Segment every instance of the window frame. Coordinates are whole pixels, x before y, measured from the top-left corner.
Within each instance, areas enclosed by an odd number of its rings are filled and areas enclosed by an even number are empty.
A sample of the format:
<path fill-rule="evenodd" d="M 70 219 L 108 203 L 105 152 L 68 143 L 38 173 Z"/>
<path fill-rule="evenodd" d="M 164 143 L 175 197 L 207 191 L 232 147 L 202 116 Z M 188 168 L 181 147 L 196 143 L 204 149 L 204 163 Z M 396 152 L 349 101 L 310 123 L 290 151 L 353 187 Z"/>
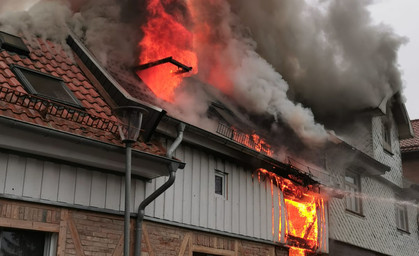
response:
<path fill-rule="evenodd" d="M 58 233 L 52 232 L 42 231 L 34 229 L 29 229 L 10 227 L 0 226 L 0 232 L 3 230 L 10 232 L 12 231 L 17 232 L 22 231 L 20 232 L 29 231 L 39 232 L 44 234 L 43 255 L 44 256 L 52 256 L 56 255 L 57 249 L 58 237 Z M 2 236 L 0 234 L 0 243 L 1 243 L 1 238 Z M 0 244 L 0 248 L 1 248 L 1 244 Z"/>
<path fill-rule="evenodd" d="M 382 139 L 383 149 L 389 153 L 392 153 L 392 136 L 391 131 L 392 133 L 391 124 L 387 118 L 383 118 L 385 119 L 382 119 Z"/>
<path fill-rule="evenodd" d="M 404 232 L 409 233 L 409 221 L 407 207 L 406 205 L 397 201 L 395 204 L 396 224 L 397 229 Z M 399 200 L 401 198 L 396 198 L 396 200 Z M 401 224 L 404 223 L 404 226 Z M 403 221 L 403 222 L 401 221 L 402 219 Z"/>
<path fill-rule="evenodd" d="M 10 67 L 13 72 L 14 72 L 26 91 L 30 94 L 43 98 L 50 100 L 73 107 L 81 109 L 84 109 L 82 103 L 77 99 L 72 91 L 68 87 L 65 82 L 61 78 L 53 76 L 53 75 L 36 70 L 31 69 L 21 66 L 12 64 Z M 71 98 L 72 102 L 59 99 L 52 96 L 41 93 L 37 91 L 21 70 L 24 70 L 44 77 L 50 79 L 57 81 L 69 96 Z"/>
<path fill-rule="evenodd" d="M 345 174 L 344 178 L 344 182 L 345 190 L 350 192 L 345 197 L 345 210 L 358 215 L 363 216 L 363 212 L 362 199 L 358 196 L 361 192 L 361 178 L 360 174 L 352 171 L 346 171 Z M 351 178 L 355 181 L 354 182 L 350 182 L 346 179 L 347 177 Z M 354 203 L 355 204 L 355 208 L 353 208 Z"/>
<path fill-rule="evenodd" d="M 227 193 L 228 195 L 228 173 L 222 171 L 217 169 L 215 169 L 214 174 L 214 192 L 215 196 L 223 198 L 227 200 L 228 198 Z M 216 185 L 215 183 L 216 177 L 221 177 L 223 183 L 222 184 L 222 194 L 217 193 L 215 189 L 216 189 Z"/>

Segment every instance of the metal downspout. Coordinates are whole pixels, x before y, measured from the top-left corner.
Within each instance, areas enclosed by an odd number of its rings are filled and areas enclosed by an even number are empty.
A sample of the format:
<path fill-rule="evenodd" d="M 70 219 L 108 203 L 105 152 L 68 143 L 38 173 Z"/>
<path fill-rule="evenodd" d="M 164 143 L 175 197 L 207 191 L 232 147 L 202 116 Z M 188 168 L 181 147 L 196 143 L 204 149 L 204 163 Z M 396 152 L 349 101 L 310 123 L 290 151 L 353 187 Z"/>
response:
<path fill-rule="evenodd" d="M 163 193 L 174 183 L 177 169 L 176 169 L 175 165 L 171 164 L 168 166 L 169 172 L 169 179 L 160 187 L 156 190 L 149 196 L 143 200 L 140 204 L 138 208 L 138 212 L 136 222 L 135 248 L 134 252 L 134 256 L 140 256 L 141 254 L 142 227 L 142 223 L 144 218 L 145 212 L 145 207 L 153 201 L 160 195 Z M 183 139 L 183 134 L 185 127 L 185 123 L 180 123 L 178 126 L 178 135 L 177 137 L 169 149 L 167 153 L 167 157 L 170 158 L 172 157 L 174 152 L 180 144 Z"/>

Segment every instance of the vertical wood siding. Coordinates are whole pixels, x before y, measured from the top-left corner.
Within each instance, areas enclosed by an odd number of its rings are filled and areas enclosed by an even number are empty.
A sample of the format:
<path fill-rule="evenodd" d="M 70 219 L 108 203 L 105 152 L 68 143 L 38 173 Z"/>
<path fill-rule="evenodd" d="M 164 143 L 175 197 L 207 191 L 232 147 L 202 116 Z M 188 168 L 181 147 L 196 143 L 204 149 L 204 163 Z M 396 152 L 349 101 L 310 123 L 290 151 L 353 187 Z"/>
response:
<path fill-rule="evenodd" d="M 175 157 L 186 163 L 185 170 L 178 170 L 175 184 L 146 208 L 146 215 L 166 220 L 207 228 L 269 240 L 272 240 L 272 200 L 269 184 L 261 183 L 252 179 L 252 171 L 245 167 L 188 146 L 182 145 L 175 151 Z M 44 200 L 119 211 L 124 211 L 124 177 L 67 165 L 4 153 L 0 153 L 0 193 L 36 200 Z M 147 182 L 133 179 L 132 184 L 132 211 L 136 212 L 138 206 L 143 199 L 154 191 L 166 181 L 168 177 L 163 177 Z M 225 179 L 227 186 L 225 197 L 217 195 L 214 192 L 215 169 L 227 173 Z"/>

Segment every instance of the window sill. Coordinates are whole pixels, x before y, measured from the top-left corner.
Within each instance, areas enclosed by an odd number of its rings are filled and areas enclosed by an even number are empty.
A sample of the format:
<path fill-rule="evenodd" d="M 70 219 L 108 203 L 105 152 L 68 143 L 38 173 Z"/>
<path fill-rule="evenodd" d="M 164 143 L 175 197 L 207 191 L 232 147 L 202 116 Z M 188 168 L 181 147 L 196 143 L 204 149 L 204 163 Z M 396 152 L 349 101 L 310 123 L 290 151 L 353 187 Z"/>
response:
<path fill-rule="evenodd" d="M 403 229 L 397 227 L 397 229 L 401 234 L 405 234 L 410 235 L 411 233 L 410 232 Z"/>
<path fill-rule="evenodd" d="M 392 152 L 391 146 L 385 143 L 384 142 L 383 147 L 384 152 L 392 156 L 395 154 Z"/>
<path fill-rule="evenodd" d="M 362 218 L 366 218 L 364 217 L 366 216 L 361 213 L 356 212 L 348 209 L 345 209 L 345 211 L 347 214 Z"/>

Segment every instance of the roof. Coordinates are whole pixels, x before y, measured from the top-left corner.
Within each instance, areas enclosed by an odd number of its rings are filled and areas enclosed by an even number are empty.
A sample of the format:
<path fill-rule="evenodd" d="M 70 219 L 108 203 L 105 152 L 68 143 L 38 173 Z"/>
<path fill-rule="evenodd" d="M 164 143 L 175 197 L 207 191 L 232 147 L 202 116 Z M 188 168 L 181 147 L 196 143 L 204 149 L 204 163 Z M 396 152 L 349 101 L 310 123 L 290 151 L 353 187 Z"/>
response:
<path fill-rule="evenodd" d="M 0 115 L 24 122 L 85 137 L 107 143 L 122 146 L 119 136 L 117 126 L 119 121 L 113 114 L 110 106 L 101 95 L 95 86 L 82 71 L 77 62 L 66 53 L 61 46 L 48 40 L 37 38 L 35 40 L 39 47 L 32 47 L 27 40 L 23 40 L 31 52 L 28 58 L 24 56 L 0 49 Z M 28 94 L 11 69 L 11 65 L 18 65 L 33 70 L 43 72 L 62 79 L 75 96 L 82 104 L 84 109 L 77 109 L 61 104 L 53 102 Z M 136 143 L 135 149 L 158 155 L 164 155 L 166 150 L 156 143 L 141 143 Z"/>
<path fill-rule="evenodd" d="M 417 120 L 411 120 L 411 124 L 413 129 L 414 135 L 414 137 L 409 139 L 400 140 L 400 146 L 401 150 L 403 153 L 408 152 L 412 152 L 419 151 L 419 119 L 415 119 Z"/>

